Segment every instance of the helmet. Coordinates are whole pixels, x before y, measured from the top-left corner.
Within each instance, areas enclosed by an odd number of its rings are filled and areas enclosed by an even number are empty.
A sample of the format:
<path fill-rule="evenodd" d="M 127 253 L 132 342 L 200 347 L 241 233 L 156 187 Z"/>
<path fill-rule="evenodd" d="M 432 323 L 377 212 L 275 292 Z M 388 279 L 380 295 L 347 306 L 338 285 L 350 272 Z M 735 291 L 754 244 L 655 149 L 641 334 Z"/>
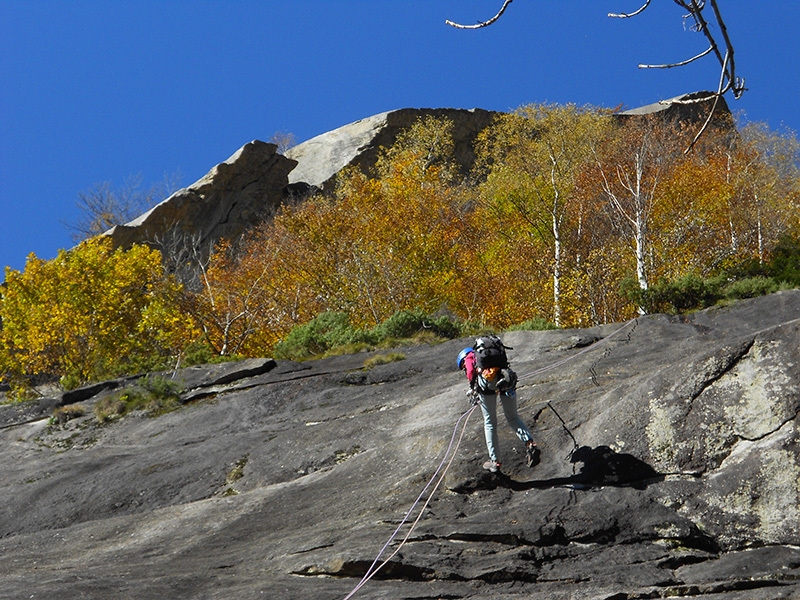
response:
<path fill-rule="evenodd" d="M 468 354 L 473 352 L 473 348 L 469 347 L 459 352 L 457 359 L 457 368 L 462 370 L 464 360 Z"/>

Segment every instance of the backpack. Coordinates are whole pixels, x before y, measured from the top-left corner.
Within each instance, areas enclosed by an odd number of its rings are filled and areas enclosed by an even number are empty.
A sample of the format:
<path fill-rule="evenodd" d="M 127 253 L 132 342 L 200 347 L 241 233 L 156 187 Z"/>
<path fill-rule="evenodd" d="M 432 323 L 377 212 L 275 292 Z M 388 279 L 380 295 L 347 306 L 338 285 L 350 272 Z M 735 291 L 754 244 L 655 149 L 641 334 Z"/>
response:
<path fill-rule="evenodd" d="M 505 349 L 513 349 L 504 345 L 500 338 L 495 335 L 487 335 L 476 338 L 474 349 L 475 360 L 477 369 L 485 369 L 495 367 L 502 369 L 508 368 L 509 364 Z"/>

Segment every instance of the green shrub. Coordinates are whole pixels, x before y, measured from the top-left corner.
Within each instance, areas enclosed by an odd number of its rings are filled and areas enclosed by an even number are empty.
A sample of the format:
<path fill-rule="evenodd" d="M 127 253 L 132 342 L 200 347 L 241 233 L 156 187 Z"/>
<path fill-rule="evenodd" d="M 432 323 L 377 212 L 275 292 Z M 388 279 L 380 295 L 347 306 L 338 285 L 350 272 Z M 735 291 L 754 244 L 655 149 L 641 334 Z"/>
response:
<path fill-rule="evenodd" d="M 461 324 L 446 316 L 432 318 L 430 322 L 430 326 L 436 334 L 445 339 L 454 339 L 462 336 L 463 328 Z"/>
<path fill-rule="evenodd" d="M 730 300 L 752 298 L 769 294 L 778 290 L 780 285 L 773 279 L 761 276 L 756 276 L 731 282 L 724 287 L 724 297 Z"/>
<path fill-rule="evenodd" d="M 720 281 L 716 279 L 704 279 L 692 273 L 667 284 L 662 292 L 664 301 L 673 307 L 674 312 L 680 312 L 712 306 L 720 297 Z"/>
<path fill-rule="evenodd" d="M 720 278 L 704 279 L 694 274 L 688 274 L 676 280 L 670 281 L 663 278 L 643 291 L 634 280 L 629 278 L 623 282 L 622 291 L 626 297 L 644 310 L 647 314 L 661 313 L 677 314 L 714 305 L 722 297 L 721 290 L 722 281 Z"/>
<path fill-rule="evenodd" d="M 771 278 L 777 282 L 785 282 L 790 284 L 795 287 L 800 287 L 800 237 L 793 237 L 789 235 L 784 235 L 779 240 L 772 252 L 770 259 L 766 267 L 766 272 Z"/>
<path fill-rule="evenodd" d="M 325 354 L 337 347 L 369 342 L 369 335 L 351 325 L 347 314 L 339 312 L 326 312 L 319 315 L 307 323 L 296 327 L 290 331 L 286 338 L 275 346 L 274 353 L 276 358 L 298 360 Z"/>
<path fill-rule="evenodd" d="M 388 319 L 373 329 L 378 338 L 383 339 L 399 339 L 412 337 L 416 333 L 424 326 L 425 315 L 420 310 L 411 311 L 406 310 L 396 312 Z"/>
<path fill-rule="evenodd" d="M 182 384 L 174 380 L 156 376 L 149 376 L 139 380 L 138 385 L 149 393 L 150 399 L 162 400 L 179 399 L 181 393 L 183 388 Z"/>
<path fill-rule="evenodd" d="M 99 422 L 104 423 L 118 418 L 137 410 L 141 410 L 150 416 L 157 416 L 174 410 L 181 406 L 180 395 L 182 388 L 181 384 L 171 380 L 160 377 L 151 376 L 140 379 L 136 385 L 105 397 L 96 403 L 94 409 L 95 416 Z"/>
<path fill-rule="evenodd" d="M 377 341 L 412 338 L 420 334 L 431 333 L 440 338 L 451 339 L 461 336 L 461 329 L 455 321 L 447 316 L 432 317 L 420 310 L 405 310 L 394 313 L 389 319 L 372 329 L 373 334 Z"/>
<path fill-rule="evenodd" d="M 443 339 L 452 339 L 461 336 L 461 326 L 452 319 L 446 316 L 432 317 L 419 310 L 399 311 L 382 323 L 368 330 L 353 327 L 345 313 L 335 312 L 322 313 L 307 323 L 296 327 L 280 342 L 274 347 L 274 357 L 280 359 L 300 360 L 345 352 L 352 353 L 371 348 L 396 344 L 411 339 L 417 342 L 433 342 Z"/>

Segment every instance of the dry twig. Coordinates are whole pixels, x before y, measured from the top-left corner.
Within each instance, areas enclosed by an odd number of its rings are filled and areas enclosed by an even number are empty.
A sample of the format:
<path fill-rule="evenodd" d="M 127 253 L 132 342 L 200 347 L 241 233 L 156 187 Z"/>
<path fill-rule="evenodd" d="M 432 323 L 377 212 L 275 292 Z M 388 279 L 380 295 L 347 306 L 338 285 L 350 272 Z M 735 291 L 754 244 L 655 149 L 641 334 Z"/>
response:
<path fill-rule="evenodd" d="M 459 24 L 449 20 L 446 20 L 446 24 L 461 29 L 477 29 L 491 25 L 499 19 L 513 0 L 504 0 L 504 3 L 496 15 L 490 19 L 484 22 L 479 22 L 473 25 L 467 25 Z"/>

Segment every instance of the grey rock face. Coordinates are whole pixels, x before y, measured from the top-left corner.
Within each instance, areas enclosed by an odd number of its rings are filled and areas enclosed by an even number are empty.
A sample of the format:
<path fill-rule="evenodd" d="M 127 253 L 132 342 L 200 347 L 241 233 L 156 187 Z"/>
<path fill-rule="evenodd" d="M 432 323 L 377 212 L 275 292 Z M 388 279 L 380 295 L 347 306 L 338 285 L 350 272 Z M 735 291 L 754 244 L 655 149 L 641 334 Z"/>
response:
<path fill-rule="evenodd" d="M 173 194 L 148 212 L 127 224 L 115 227 L 106 233 L 117 246 L 127 247 L 134 243 L 149 243 L 170 251 L 170 244 L 186 245 L 186 235 L 191 241 L 191 245 L 204 251 L 223 238 L 233 242 L 254 225 L 272 216 L 281 204 L 301 200 L 313 191 L 332 192 L 337 174 L 347 166 L 355 166 L 368 173 L 374 166 L 380 150 L 392 146 L 400 132 L 425 116 L 452 120 L 456 162 L 466 178 L 475 162 L 474 143 L 479 133 L 489 126 L 498 113 L 480 109 L 417 109 L 407 108 L 381 113 L 343 126 L 310 139 L 288 150 L 285 156 L 278 154 L 276 145 L 257 141 L 248 143 L 194 184 Z M 709 107 L 709 101 L 693 102 L 707 97 L 709 92 L 698 92 L 621 113 L 620 118 L 635 118 L 659 112 L 671 118 L 687 118 L 702 122 Z M 718 115 L 730 115 L 722 98 L 716 110 Z"/>
<path fill-rule="evenodd" d="M 219 164 L 193 185 L 178 191 L 133 221 L 113 228 L 105 234 L 111 237 L 115 246 L 127 247 L 134 243 L 145 243 L 157 245 L 169 245 L 175 236 L 188 235 L 196 246 L 206 248 L 221 239 L 235 240 L 243 233 L 275 212 L 283 200 L 288 181 L 288 175 L 297 163 L 275 152 L 278 146 L 254 140 L 242 147 L 226 161 Z"/>
<path fill-rule="evenodd" d="M 61 425 L 49 425 L 39 403 L 0 410 L 0 598 L 345 598 L 357 585 L 394 532 L 399 531 L 376 564 L 390 560 L 353 598 L 466 598 L 599 599 L 693 597 L 734 600 L 800 598 L 800 458 L 798 454 L 800 291 L 793 290 L 679 318 L 657 315 L 582 331 L 512 332 L 503 336 L 519 378 L 519 408 L 543 453 L 539 466 L 526 468 L 522 446 L 503 421 L 500 425 L 501 474 L 481 470 L 486 453 L 479 413 L 468 413 L 463 375 L 453 369 L 453 358 L 469 339 L 402 349 L 406 359 L 364 370 L 367 353 L 301 363 L 267 360 L 181 371 L 174 376 L 185 384 L 181 409 L 157 418 L 134 414 L 100 427 L 91 416 L 91 405 L 129 382 L 80 401 L 88 413 Z M 441 483 L 422 512 L 424 504 L 440 477 Z"/>
<path fill-rule="evenodd" d="M 258 141 L 249 142 L 226 161 L 217 165 L 199 181 L 175 193 L 133 221 L 113 228 L 105 234 L 111 237 L 115 246 L 127 247 L 134 243 L 145 243 L 167 248 L 177 240 L 183 246 L 187 235 L 194 247 L 206 250 L 221 239 L 235 241 L 243 233 L 260 222 L 271 217 L 282 203 L 300 200 L 313 190 L 331 191 L 336 174 L 346 166 L 355 165 L 367 171 L 374 165 L 380 148 L 391 146 L 400 131 L 412 125 L 422 116 L 448 117 L 453 121 L 457 160 L 466 174 L 474 162 L 473 144 L 478 133 L 490 124 L 493 113 L 485 110 L 433 109 L 403 109 L 380 114 L 344 126 L 311 139 L 289 150 L 284 157 L 276 152 L 278 146 Z"/>
<path fill-rule="evenodd" d="M 636 117 L 659 114 L 669 119 L 682 120 L 692 122 L 703 123 L 707 117 L 712 105 L 714 109 L 716 121 L 723 121 L 731 116 L 730 110 L 724 97 L 716 97 L 712 92 L 702 91 L 682 95 L 650 104 L 617 113 L 617 117 Z"/>
<path fill-rule="evenodd" d="M 380 149 L 391 147 L 400 132 L 424 117 L 447 118 L 452 121 L 456 160 L 465 176 L 474 164 L 475 158 L 473 147 L 477 135 L 490 125 L 496 113 L 480 109 L 465 110 L 461 109 L 401 109 L 383 113 L 363 119 L 317 136 L 290 149 L 286 156 L 297 161 L 298 165 L 289 176 L 291 183 L 304 183 L 326 191 L 331 189 L 337 173 L 347 166 L 356 165 L 367 173 L 374 164 Z"/>

